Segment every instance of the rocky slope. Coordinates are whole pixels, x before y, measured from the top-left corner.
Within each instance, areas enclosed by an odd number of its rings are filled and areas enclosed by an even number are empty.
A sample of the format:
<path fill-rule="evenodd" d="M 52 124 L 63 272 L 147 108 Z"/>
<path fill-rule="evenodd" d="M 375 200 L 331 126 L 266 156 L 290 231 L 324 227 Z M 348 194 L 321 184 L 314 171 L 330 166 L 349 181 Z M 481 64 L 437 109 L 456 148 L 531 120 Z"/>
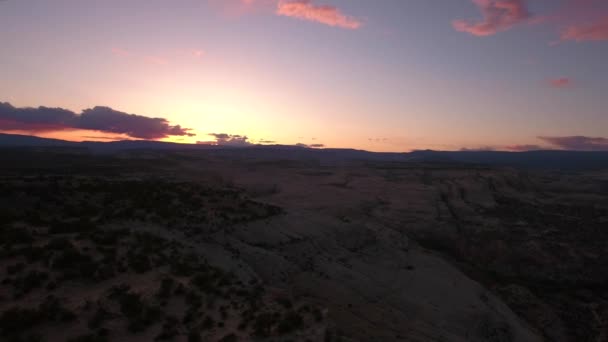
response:
<path fill-rule="evenodd" d="M 3 337 L 23 338 L 40 336 L 50 341 L 79 340 L 201 340 L 504 341 L 602 341 L 606 339 L 606 241 L 603 228 L 608 220 L 607 179 L 606 173 L 527 173 L 515 170 L 451 164 L 356 162 L 325 166 L 314 160 L 268 161 L 189 152 L 122 154 L 118 157 L 69 155 L 36 163 L 14 163 L 2 169 L 0 200 L 2 224 L 0 306 Z M 36 329 L 16 329 L 32 323 Z"/>

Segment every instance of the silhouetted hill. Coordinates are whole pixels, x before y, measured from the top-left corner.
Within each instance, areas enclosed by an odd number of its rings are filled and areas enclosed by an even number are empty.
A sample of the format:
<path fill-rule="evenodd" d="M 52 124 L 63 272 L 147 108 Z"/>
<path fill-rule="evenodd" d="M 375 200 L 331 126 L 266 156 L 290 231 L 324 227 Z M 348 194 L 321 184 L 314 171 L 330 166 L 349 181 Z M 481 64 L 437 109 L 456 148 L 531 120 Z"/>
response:
<path fill-rule="evenodd" d="M 485 151 L 459 151 L 455 152 L 445 151 L 434 151 L 426 150 L 424 151 L 415 151 L 408 154 L 412 161 L 441 162 L 451 162 L 484 164 L 531 168 L 586 169 L 604 168 L 608 167 L 608 152 L 604 151 L 578 151 L 546 150 L 519 152 Z"/>
<path fill-rule="evenodd" d="M 305 159 L 316 160 L 323 164 L 333 164 L 348 161 L 408 162 L 455 163 L 509 166 L 524 168 L 568 169 L 570 170 L 608 168 L 608 152 L 596 151 L 591 152 L 583 151 L 559 151 L 555 150 L 518 152 L 484 151 L 444 151 L 422 150 L 405 153 L 382 153 L 351 149 L 315 149 L 298 146 L 284 145 L 252 145 L 240 147 L 174 143 L 157 141 L 131 140 L 108 142 L 94 142 L 90 141 L 76 142 L 22 135 L 6 134 L 0 134 L 0 147 L 35 147 L 84 148 L 95 153 L 111 153 L 132 150 L 159 150 L 163 151 L 194 150 L 204 150 L 212 154 L 217 154 L 227 157 L 234 157 L 258 160 L 300 160 Z"/>
<path fill-rule="evenodd" d="M 38 137 L 25 135 L 7 134 L 0 134 L 0 147 L 42 147 L 65 146 L 77 146 L 79 143 L 72 142 L 56 139 L 42 138 Z"/>

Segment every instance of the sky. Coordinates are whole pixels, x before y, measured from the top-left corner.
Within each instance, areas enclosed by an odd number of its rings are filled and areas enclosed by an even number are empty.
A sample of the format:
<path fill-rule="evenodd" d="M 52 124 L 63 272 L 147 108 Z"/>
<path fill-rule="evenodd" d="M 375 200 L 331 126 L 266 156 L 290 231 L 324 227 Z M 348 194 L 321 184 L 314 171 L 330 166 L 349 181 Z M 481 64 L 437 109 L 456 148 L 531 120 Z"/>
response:
<path fill-rule="evenodd" d="M 602 0 L 54 0 L 0 0 L 0 132 L 26 134 L 72 140 L 152 139 L 177 142 L 242 145 L 255 144 L 278 144 L 400 152 L 418 149 L 457 150 L 608 149 L 608 1 Z"/>

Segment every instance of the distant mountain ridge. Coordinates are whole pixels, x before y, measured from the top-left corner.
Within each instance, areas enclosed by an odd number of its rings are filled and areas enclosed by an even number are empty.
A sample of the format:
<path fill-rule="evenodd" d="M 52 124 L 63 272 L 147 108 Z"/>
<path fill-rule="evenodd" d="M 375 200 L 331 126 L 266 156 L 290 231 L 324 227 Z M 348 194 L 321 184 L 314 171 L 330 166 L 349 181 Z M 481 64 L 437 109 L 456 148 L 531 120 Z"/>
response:
<path fill-rule="evenodd" d="M 130 140 L 106 142 L 98 142 L 90 141 L 76 142 L 23 135 L 9 134 L 0 134 L 0 148 L 38 147 L 42 148 L 63 147 L 86 149 L 94 153 L 111 153 L 132 150 L 160 150 L 164 151 L 193 150 L 205 150 L 224 155 L 265 160 L 280 159 L 317 159 L 328 162 L 353 160 L 387 162 L 414 162 L 455 163 L 508 166 L 524 168 L 569 169 L 593 169 L 608 168 L 608 151 L 581 151 L 547 150 L 520 152 L 482 151 L 446 151 L 420 150 L 407 153 L 385 152 L 374 152 L 352 149 L 315 149 L 290 145 L 252 145 L 239 147 L 231 146 L 195 144 L 188 144 L 143 140 Z"/>

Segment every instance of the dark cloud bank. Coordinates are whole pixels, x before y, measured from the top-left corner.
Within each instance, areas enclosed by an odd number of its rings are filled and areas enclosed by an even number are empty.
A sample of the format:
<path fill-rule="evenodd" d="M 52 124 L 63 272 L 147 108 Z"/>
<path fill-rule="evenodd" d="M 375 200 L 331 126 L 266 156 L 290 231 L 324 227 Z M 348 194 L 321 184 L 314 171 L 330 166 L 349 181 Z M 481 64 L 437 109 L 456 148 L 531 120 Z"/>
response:
<path fill-rule="evenodd" d="M 558 147 L 562 149 L 570 150 L 593 151 L 608 151 L 608 138 L 598 137 L 574 136 L 566 136 L 564 137 L 538 137 L 539 139 Z"/>
<path fill-rule="evenodd" d="M 0 102 L 0 130 L 19 130 L 33 132 L 43 132 L 78 129 L 92 130 L 117 134 L 124 134 L 133 138 L 154 140 L 174 136 L 194 136 L 188 128 L 183 128 L 179 125 L 171 125 L 165 118 L 152 118 L 135 114 L 130 114 L 114 110 L 112 108 L 99 106 L 84 110 L 79 114 L 66 109 L 45 107 L 31 108 L 17 108 L 8 103 Z"/>
<path fill-rule="evenodd" d="M 235 135 L 224 133 L 209 133 L 208 135 L 216 139 L 212 141 L 198 141 L 197 144 L 206 145 L 231 146 L 234 147 L 243 147 L 253 145 L 249 140 L 248 136 L 239 135 Z"/>
<path fill-rule="evenodd" d="M 154 140 L 174 136 L 194 136 L 190 128 L 184 128 L 179 125 L 172 125 L 165 118 L 154 118 L 117 111 L 111 108 L 99 106 L 84 110 L 79 114 L 63 108 L 52 108 L 43 106 L 36 108 L 27 107 L 23 108 L 14 107 L 10 103 L 0 102 L 0 130 L 7 131 L 24 131 L 36 133 L 76 129 L 90 130 L 116 134 L 123 134 L 133 138 L 150 140 Z M 600 137 L 574 136 L 563 136 L 557 137 L 539 136 L 538 139 L 556 149 L 586 151 L 608 151 L 608 138 Z M 247 136 L 222 133 L 210 133 L 209 136 L 213 137 L 213 141 L 202 141 L 198 144 L 204 144 L 237 147 L 242 147 L 254 145 Z M 525 151 L 547 149 L 547 147 L 536 145 L 515 145 L 501 148 L 512 151 Z M 324 148 L 323 144 L 298 144 L 294 146 L 310 148 Z M 496 149 L 491 147 L 484 147 L 476 150 L 492 151 Z M 263 141 L 262 143 L 274 143 L 271 141 Z"/>
<path fill-rule="evenodd" d="M 215 139 L 211 141 L 198 141 L 197 144 L 204 145 L 228 146 L 231 147 L 242 147 L 253 146 L 261 144 L 275 144 L 275 141 L 267 140 L 261 140 L 256 144 L 250 141 L 248 137 L 244 135 L 236 135 L 225 133 L 209 133 L 208 135 Z M 323 148 L 326 146 L 323 144 L 308 144 L 298 143 L 291 146 L 306 148 Z"/>

